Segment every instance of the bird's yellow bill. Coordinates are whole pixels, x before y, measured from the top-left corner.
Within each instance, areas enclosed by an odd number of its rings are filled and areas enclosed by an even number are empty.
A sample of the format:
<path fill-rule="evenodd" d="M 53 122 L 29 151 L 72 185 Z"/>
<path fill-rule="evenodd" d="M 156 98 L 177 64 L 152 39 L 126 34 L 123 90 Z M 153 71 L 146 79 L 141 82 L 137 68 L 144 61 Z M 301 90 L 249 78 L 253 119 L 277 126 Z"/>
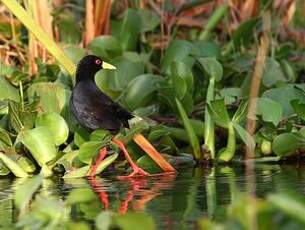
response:
<path fill-rule="evenodd" d="M 103 60 L 102 67 L 104 69 L 116 69 L 116 67 L 104 61 Z"/>

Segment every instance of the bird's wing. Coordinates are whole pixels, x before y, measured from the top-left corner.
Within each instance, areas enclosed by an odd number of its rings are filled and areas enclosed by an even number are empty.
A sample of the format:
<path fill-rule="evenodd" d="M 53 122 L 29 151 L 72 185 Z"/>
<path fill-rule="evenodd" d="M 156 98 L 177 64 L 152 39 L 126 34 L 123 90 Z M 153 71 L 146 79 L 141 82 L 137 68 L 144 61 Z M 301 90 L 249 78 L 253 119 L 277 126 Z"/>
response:
<path fill-rule="evenodd" d="M 93 129 L 102 128 L 110 130 L 119 130 L 122 126 L 128 127 L 128 120 L 133 116 L 123 108 L 109 97 L 100 91 L 96 86 L 88 85 L 79 85 L 73 90 L 72 101 L 73 109 L 78 121 L 84 126 Z"/>

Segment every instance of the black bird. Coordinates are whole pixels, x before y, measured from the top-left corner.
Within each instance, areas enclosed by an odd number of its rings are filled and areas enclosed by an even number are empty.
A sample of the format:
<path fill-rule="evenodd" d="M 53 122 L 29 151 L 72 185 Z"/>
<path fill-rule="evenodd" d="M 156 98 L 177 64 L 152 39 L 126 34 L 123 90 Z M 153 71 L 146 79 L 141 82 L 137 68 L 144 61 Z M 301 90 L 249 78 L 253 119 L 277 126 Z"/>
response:
<path fill-rule="evenodd" d="M 115 67 L 103 61 L 98 57 L 93 55 L 89 55 L 82 58 L 77 65 L 76 76 L 76 83 L 73 89 L 70 102 L 71 109 L 75 117 L 80 124 L 83 127 L 90 131 L 101 128 L 108 130 L 113 134 L 118 133 L 121 128 L 124 127 L 129 128 L 128 121 L 129 119 L 133 118 L 133 115 L 127 111 L 117 103 L 115 102 L 98 88 L 95 82 L 95 74 L 104 67 L 110 69 L 115 69 Z M 133 176 L 137 174 L 143 175 L 147 175 L 149 174 L 137 166 L 133 161 L 126 150 L 124 143 L 114 137 L 112 140 L 124 153 L 134 172 L 129 176 Z M 107 152 L 106 148 L 104 148 L 100 151 L 100 155 L 95 165 L 96 165 L 106 156 Z M 91 175 L 95 175 L 95 169 L 92 167 Z"/>

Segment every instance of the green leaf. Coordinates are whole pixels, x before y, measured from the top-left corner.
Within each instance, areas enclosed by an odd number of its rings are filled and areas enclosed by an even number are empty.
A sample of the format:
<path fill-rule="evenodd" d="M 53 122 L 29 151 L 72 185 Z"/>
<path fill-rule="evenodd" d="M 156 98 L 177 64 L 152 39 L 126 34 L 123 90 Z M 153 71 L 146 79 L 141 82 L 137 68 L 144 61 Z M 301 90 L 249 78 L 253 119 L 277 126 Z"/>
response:
<path fill-rule="evenodd" d="M 273 152 L 277 155 L 281 157 L 288 156 L 294 153 L 297 149 L 305 147 L 305 138 L 299 133 L 284 133 L 275 137 L 273 141 L 272 146 Z"/>
<path fill-rule="evenodd" d="M 241 96 L 241 88 L 236 88 L 230 87 L 232 88 L 224 88 L 220 90 L 220 98 L 224 98 L 225 102 L 225 104 L 231 104 L 237 101 Z M 217 96 L 216 99 L 218 99 Z"/>
<path fill-rule="evenodd" d="M 105 144 L 100 141 L 90 141 L 83 143 L 80 147 L 78 157 L 83 163 L 90 164 L 93 158 L 95 157 L 98 152 L 104 145 Z"/>
<path fill-rule="evenodd" d="M 141 28 L 141 19 L 137 11 L 134 9 L 129 8 L 125 11 L 123 21 L 120 28 L 120 31 L 118 39 L 119 39 L 122 46 L 124 50 L 135 50 L 140 32 Z"/>
<path fill-rule="evenodd" d="M 171 74 L 172 76 L 174 81 L 178 80 L 178 78 L 182 78 L 185 82 L 187 87 L 187 91 L 191 93 L 193 92 L 193 84 L 194 80 L 193 79 L 193 75 L 191 70 L 187 65 L 182 62 L 176 61 L 175 61 L 171 63 Z M 174 82 L 174 86 L 175 84 L 177 82 Z"/>
<path fill-rule="evenodd" d="M 95 175 L 99 174 L 103 171 L 116 160 L 119 155 L 118 153 L 115 153 L 105 158 L 98 166 L 96 170 L 96 171 Z M 88 172 L 87 175 L 88 177 L 90 174 L 90 172 Z"/>
<path fill-rule="evenodd" d="M 6 176 L 11 172 L 9 168 L 7 167 L 6 166 L 3 162 L 4 161 L 0 160 L 0 176 Z"/>
<path fill-rule="evenodd" d="M 88 172 L 89 172 L 90 166 L 91 165 L 86 165 L 86 166 L 72 170 L 73 171 L 66 172 L 66 174 L 61 178 L 68 179 L 75 178 L 79 178 L 86 177 Z"/>
<path fill-rule="evenodd" d="M 140 9 L 139 8 L 138 13 L 141 19 L 141 26 L 140 28 L 142 33 L 145 32 L 151 31 L 153 30 L 159 25 L 160 21 L 160 17 L 153 11 L 146 9 Z"/>
<path fill-rule="evenodd" d="M 212 101 L 207 105 L 208 106 L 208 110 L 213 119 L 216 124 L 224 128 L 228 128 L 228 126 L 231 121 L 229 115 L 227 111 L 226 106 L 223 99 L 218 100 Z"/>
<path fill-rule="evenodd" d="M 20 98 L 18 89 L 17 89 L 13 86 L 7 81 L 6 80 L 3 76 L 0 76 L 0 89 L 1 87 L 0 94 L 0 100 L 5 100 L 3 99 L 11 100 L 17 102 L 19 102 Z M 0 67 L 1 69 L 1 65 Z"/>
<path fill-rule="evenodd" d="M 95 79 L 97 86 L 104 92 L 110 96 L 114 95 L 115 96 L 119 95 L 114 93 L 125 90 L 130 81 L 131 81 L 138 76 L 144 73 L 144 63 L 140 61 L 131 61 L 127 59 L 124 57 L 118 57 L 112 60 L 112 64 L 118 68 L 114 71 L 115 70 L 102 70 L 97 73 Z"/>
<path fill-rule="evenodd" d="M 12 146 L 12 142 L 10 137 L 8 133 L 5 129 L 0 128 L 0 141 L 4 143 L 4 144 L 8 146 Z"/>
<path fill-rule="evenodd" d="M 104 60 L 111 60 L 116 57 L 121 55 L 123 51 L 122 49 L 123 49 L 120 43 L 115 37 L 107 35 L 102 35 L 104 36 L 99 36 L 93 39 L 89 44 L 89 48 L 93 53 L 94 54 L 100 57 Z"/>
<path fill-rule="evenodd" d="M 29 203 L 32 198 L 32 197 L 42 183 L 43 179 L 43 177 L 39 176 L 35 176 L 35 177 L 27 179 L 17 190 L 14 196 L 15 204 L 19 210 L 23 211 Z"/>
<path fill-rule="evenodd" d="M 44 113 L 52 113 L 50 112 L 60 113 L 64 107 L 69 105 L 69 101 L 71 93 L 70 90 L 66 89 L 63 85 L 57 83 L 45 82 L 40 82 L 42 83 L 37 83 L 33 84 L 29 87 L 28 92 L 29 101 L 32 102 L 38 97 L 40 100 L 38 106 L 38 110 L 43 112 Z"/>
<path fill-rule="evenodd" d="M 232 122 L 232 123 L 234 127 L 234 128 L 241 139 L 247 147 L 248 147 L 250 151 L 254 151 L 256 143 L 255 142 L 254 138 L 250 136 L 250 134 L 241 126 L 237 123 L 236 122 Z"/>
<path fill-rule="evenodd" d="M 153 174 L 158 173 L 162 173 L 163 171 L 158 165 L 158 164 L 151 159 L 152 158 L 147 155 L 142 155 L 137 161 L 137 165 L 146 171 Z"/>
<path fill-rule="evenodd" d="M 77 64 L 80 60 L 80 59 L 86 55 L 86 51 L 78 46 L 69 44 L 70 45 L 65 45 L 64 47 L 64 51 L 66 54 L 71 60 L 75 64 Z"/>
<path fill-rule="evenodd" d="M 212 57 L 208 57 L 206 58 L 199 58 L 198 60 L 198 64 L 199 62 L 201 69 L 202 67 L 204 71 L 208 76 L 210 78 L 214 78 L 216 82 L 220 81 L 223 75 L 223 68 L 221 64 L 215 59 L 217 58 Z"/>
<path fill-rule="evenodd" d="M 29 130 L 22 131 L 19 133 L 15 142 L 15 145 L 20 142 L 29 150 L 34 158 L 41 167 L 46 164 L 57 156 L 57 150 L 56 150 L 53 136 L 51 132 L 48 128 L 41 126 L 43 127 L 39 127 Z"/>
<path fill-rule="evenodd" d="M 292 106 L 294 110 L 301 119 L 305 120 L 305 104 L 300 101 L 299 99 L 296 99 L 291 101 L 291 106 Z"/>
<path fill-rule="evenodd" d="M 275 60 L 271 58 L 267 58 L 265 64 L 264 70 L 262 78 L 262 82 L 264 86 L 269 87 L 270 87 L 280 82 L 287 82 L 287 80 L 278 62 Z"/>
<path fill-rule="evenodd" d="M 252 43 L 253 40 L 255 27 L 256 27 L 259 21 L 259 19 L 257 18 L 251 18 L 247 20 L 242 22 L 239 26 L 234 32 L 232 36 L 233 43 L 235 48 L 240 48 L 240 46 L 245 46 L 245 47 Z"/>
<path fill-rule="evenodd" d="M 79 147 L 84 143 L 84 142 L 89 141 L 89 134 L 87 130 L 82 127 L 78 126 L 74 133 L 74 142 L 78 148 Z"/>
<path fill-rule="evenodd" d="M 268 98 L 258 98 L 256 99 L 257 105 L 256 114 L 262 116 L 263 121 L 267 122 L 271 122 L 274 126 L 277 126 L 279 123 L 282 117 L 282 108 L 280 104 Z"/>
<path fill-rule="evenodd" d="M 248 110 L 248 102 L 247 100 L 243 100 L 240 104 L 234 115 L 232 119 L 233 122 L 238 123 L 242 122 L 246 117 Z"/>
<path fill-rule="evenodd" d="M 192 43 L 189 42 L 184 40 L 173 40 L 170 44 L 166 50 L 166 51 L 162 60 L 162 70 L 165 72 L 169 72 L 171 63 L 174 61 L 180 61 L 185 63 L 190 64 L 190 62 L 193 62 L 193 59 L 189 56 L 196 51 L 193 50 L 196 50 Z"/>
<path fill-rule="evenodd" d="M 17 163 L 1 152 L 0 153 L 0 159 L 11 172 L 17 177 L 28 177 L 28 175 Z"/>
<path fill-rule="evenodd" d="M 270 89 L 264 92 L 262 95 L 263 98 L 268 98 L 274 101 L 279 103 L 281 105 L 283 112 L 283 116 L 286 117 L 291 115 L 295 113 L 290 103 L 293 100 L 298 99 L 301 101 L 305 101 L 305 96 L 299 89 L 292 87 L 288 85 L 288 86 L 277 88 Z"/>
<path fill-rule="evenodd" d="M 58 114 L 53 112 L 54 113 L 49 113 L 41 115 L 42 116 L 37 117 L 35 126 L 37 127 L 44 126 L 42 127 L 47 127 L 52 133 L 54 140 L 55 145 L 59 146 L 60 145 L 64 143 L 67 139 L 69 134 L 69 129 L 67 124 L 63 118 Z"/>
<path fill-rule="evenodd" d="M 176 101 L 176 102 L 179 113 L 183 124 L 186 130 L 193 149 L 194 158 L 199 159 L 201 158 L 201 152 L 198 138 L 197 137 L 192 126 L 188 117 L 181 103 L 177 98 Z"/>
<path fill-rule="evenodd" d="M 30 173 L 34 173 L 36 169 L 36 167 L 34 163 L 28 158 L 22 155 L 18 158 L 17 163 L 25 172 Z"/>
<path fill-rule="evenodd" d="M 194 41 L 193 43 L 195 47 L 195 49 L 199 52 L 198 56 L 201 57 L 214 57 L 217 59 L 219 59 L 221 56 L 221 49 L 220 45 L 215 42 L 199 41 Z"/>
<path fill-rule="evenodd" d="M 160 80 L 160 76 L 155 75 L 151 74 L 144 74 L 138 76 L 131 81 L 129 83 L 124 94 L 124 98 L 123 96 L 122 102 L 126 107 L 132 111 L 140 107 L 143 107 L 147 105 L 153 98 L 154 93 L 157 89 L 156 85 Z"/>

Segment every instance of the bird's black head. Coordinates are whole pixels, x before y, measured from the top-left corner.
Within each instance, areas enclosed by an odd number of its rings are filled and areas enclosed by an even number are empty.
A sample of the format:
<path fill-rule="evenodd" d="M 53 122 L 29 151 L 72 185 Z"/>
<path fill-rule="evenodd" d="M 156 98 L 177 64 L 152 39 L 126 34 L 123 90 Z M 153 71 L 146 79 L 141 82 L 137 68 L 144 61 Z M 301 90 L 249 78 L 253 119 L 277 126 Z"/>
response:
<path fill-rule="evenodd" d="M 90 79 L 94 80 L 94 77 L 97 72 L 103 68 L 103 61 L 98 57 L 94 55 L 87 55 L 80 60 L 77 66 L 76 75 L 76 80 L 79 81 L 83 80 Z"/>

